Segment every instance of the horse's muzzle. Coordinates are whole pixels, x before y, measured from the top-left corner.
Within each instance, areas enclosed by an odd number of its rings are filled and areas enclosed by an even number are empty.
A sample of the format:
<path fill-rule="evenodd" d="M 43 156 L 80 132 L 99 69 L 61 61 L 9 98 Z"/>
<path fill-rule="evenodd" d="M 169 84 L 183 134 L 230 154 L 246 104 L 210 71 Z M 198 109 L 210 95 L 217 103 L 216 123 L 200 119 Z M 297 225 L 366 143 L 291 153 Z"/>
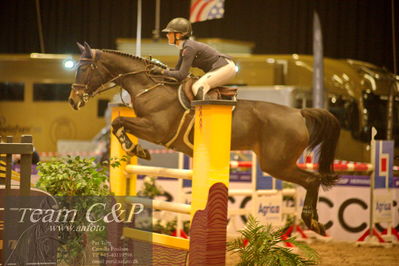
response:
<path fill-rule="evenodd" d="M 76 83 L 72 84 L 72 89 L 69 98 L 68 103 L 74 108 L 72 109 L 78 110 L 86 104 L 89 100 L 90 96 L 85 90 L 87 90 L 87 85 L 85 84 L 81 84 Z"/>

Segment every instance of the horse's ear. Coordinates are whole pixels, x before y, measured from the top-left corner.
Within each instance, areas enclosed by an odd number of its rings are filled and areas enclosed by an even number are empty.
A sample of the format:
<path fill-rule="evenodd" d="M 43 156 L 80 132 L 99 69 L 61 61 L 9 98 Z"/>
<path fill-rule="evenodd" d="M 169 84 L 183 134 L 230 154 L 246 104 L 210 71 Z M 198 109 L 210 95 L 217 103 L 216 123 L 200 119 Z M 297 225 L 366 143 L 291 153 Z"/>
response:
<path fill-rule="evenodd" d="M 89 58 L 93 58 L 93 53 L 91 49 L 91 48 L 87 42 L 84 42 L 84 46 L 85 50 L 84 53 L 84 57 Z"/>
<path fill-rule="evenodd" d="M 78 42 L 76 43 L 80 50 L 82 54 L 85 52 L 85 47 L 81 44 Z"/>

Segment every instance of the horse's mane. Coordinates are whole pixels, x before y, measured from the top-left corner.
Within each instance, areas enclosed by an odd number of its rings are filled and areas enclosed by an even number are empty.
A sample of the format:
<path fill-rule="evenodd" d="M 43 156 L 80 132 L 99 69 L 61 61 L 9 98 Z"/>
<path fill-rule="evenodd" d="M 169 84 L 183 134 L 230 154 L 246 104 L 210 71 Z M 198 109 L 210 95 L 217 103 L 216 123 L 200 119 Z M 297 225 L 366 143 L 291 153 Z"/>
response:
<path fill-rule="evenodd" d="M 110 53 L 122 56 L 131 58 L 137 60 L 141 61 L 147 64 L 154 65 L 158 66 L 165 69 L 166 67 L 166 66 L 160 63 L 150 60 L 146 58 L 141 57 L 132 55 L 132 54 L 127 53 L 116 50 L 114 50 L 102 49 L 101 51 L 106 53 Z"/>

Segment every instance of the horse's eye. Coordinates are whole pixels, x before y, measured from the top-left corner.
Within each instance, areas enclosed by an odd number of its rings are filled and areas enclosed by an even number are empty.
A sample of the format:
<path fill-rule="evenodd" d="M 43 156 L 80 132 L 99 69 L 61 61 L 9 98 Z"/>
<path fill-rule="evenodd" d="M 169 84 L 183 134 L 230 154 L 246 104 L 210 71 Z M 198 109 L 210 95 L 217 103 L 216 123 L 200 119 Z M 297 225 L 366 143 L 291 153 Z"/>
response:
<path fill-rule="evenodd" d="M 89 69 L 87 65 L 81 65 L 78 69 L 78 71 L 79 73 L 84 75 L 85 74 L 87 73 Z"/>

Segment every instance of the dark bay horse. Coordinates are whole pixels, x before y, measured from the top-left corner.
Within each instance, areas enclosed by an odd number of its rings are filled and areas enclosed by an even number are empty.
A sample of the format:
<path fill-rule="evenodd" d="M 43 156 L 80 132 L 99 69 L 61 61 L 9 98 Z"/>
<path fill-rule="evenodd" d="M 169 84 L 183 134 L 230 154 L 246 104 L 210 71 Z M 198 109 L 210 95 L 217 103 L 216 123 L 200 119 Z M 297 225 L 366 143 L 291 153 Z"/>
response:
<path fill-rule="evenodd" d="M 266 102 L 242 100 L 238 100 L 233 117 L 231 150 L 253 150 L 258 157 L 261 169 L 276 178 L 303 186 L 307 191 L 301 216 L 307 226 L 319 234 L 326 235 L 323 225 L 318 222 L 317 205 L 319 186 L 330 187 L 336 183 L 338 177 L 334 172 L 332 166 L 340 130 L 338 121 L 332 114 L 323 109 L 307 108 L 302 110 Z M 178 101 L 177 88 L 177 82 L 170 82 L 163 77 L 150 74 L 149 69 L 156 64 L 150 60 L 130 55 L 117 51 L 92 49 L 85 42 L 85 46 L 79 45 L 82 53 L 77 71 L 76 79 L 70 94 L 69 102 L 76 111 L 85 104 L 89 99 L 100 91 L 106 90 L 110 82 L 117 84 L 128 92 L 131 97 L 131 103 L 137 116 L 133 118 L 119 117 L 112 122 L 113 133 L 117 135 L 122 144 L 127 148 L 126 131 L 142 139 L 158 144 L 162 144 L 191 156 L 192 148 L 183 141 L 180 135 L 170 144 L 170 140 L 175 136 L 185 111 Z M 313 148 L 320 144 L 319 168 L 318 172 L 310 172 L 298 168 L 296 162 L 306 148 Z M 145 157 L 142 147 L 129 151 Z M 192 131 L 188 137 L 192 139 Z"/>

